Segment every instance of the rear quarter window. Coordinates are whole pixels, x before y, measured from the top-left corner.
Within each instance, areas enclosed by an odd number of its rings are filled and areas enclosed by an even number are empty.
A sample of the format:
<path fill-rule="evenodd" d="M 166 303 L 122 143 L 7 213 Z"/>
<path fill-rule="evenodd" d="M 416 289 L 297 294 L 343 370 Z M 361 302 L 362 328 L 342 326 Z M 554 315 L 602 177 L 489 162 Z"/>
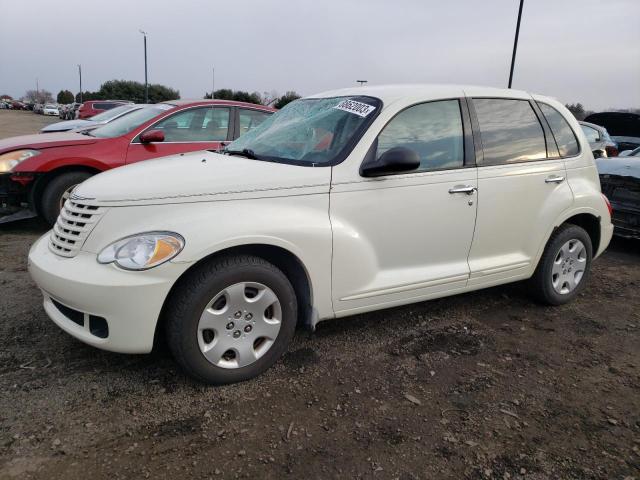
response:
<path fill-rule="evenodd" d="M 578 155 L 580 150 L 576 135 L 562 114 L 553 107 L 545 103 L 537 102 L 539 107 L 548 123 L 550 127 L 560 153 L 560 157 L 568 157 Z"/>

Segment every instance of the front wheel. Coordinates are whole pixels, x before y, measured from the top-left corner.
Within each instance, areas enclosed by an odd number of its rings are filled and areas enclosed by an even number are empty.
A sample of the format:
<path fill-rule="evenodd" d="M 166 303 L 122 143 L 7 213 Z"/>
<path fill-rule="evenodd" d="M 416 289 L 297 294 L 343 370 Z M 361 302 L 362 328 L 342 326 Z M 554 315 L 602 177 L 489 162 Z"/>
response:
<path fill-rule="evenodd" d="M 257 257 L 243 255 L 225 258 L 202 265 L 184 279 L 169 298 L 165 326 L 169 347 L 175 359 L 188 374 L 203 382 L 213 384 L 226 384 L 253 378 L 269 368 L 283 355 L 294 333 L 297 319 L 297 302 L 293 287 L 283 272 L 269 262 Z"/>
<path fill-rule="evenodd" d="M 533 295 L 543 303 L 551 305 L 561 305 L 574 299 L 586 286 L 590 271 L 592 258 L 592 245 L 590 237 L 584 229 L 578 226 L 570 224 L 566 224 L 561 226 L 554 232 L 549 240 L 535 272 L 530 281 Z"/>
<path fill-rule="evenodd" d="M 66 201 L 70 196 L 71 192 L 76 186 L 92 176 L 92 173 L 84 172 L 75 171 L 61 174 L 51 180 L 46 186 L 40 199 L 40 205 L 38 210 L 49 224 L 54 225 L 62 207 Z"/>

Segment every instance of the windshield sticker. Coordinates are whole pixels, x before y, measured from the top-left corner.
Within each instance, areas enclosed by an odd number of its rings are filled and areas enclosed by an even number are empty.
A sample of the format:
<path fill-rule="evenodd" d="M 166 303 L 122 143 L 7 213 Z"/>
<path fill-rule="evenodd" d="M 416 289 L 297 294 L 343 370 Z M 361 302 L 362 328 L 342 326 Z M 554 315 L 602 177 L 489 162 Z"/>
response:
<path fill-rule="evenodd" d="M 370 113 L 374 111 L 376 107 L 360 102 L 352 100 L 344 100 L 334 107 L 334 108 L 342 110 L 351 113 L 355 114 L 361 117 L 367 117 Z"/>

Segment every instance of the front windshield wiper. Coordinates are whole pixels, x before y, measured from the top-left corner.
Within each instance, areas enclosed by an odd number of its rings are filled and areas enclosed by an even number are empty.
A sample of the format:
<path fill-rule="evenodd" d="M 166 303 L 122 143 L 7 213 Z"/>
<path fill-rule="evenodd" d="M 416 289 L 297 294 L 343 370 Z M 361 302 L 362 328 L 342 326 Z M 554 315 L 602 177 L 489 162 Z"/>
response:
<path fill-rule="evenodd" d="M 89 130 L 84 130 L 86 131 L 79 132 L 83 135 L 89 136 L 93 137 L 94 135 L 91 134 Z"/>
<path fill-rule="evenodd" d="M 245 148 L 246 149 L 238 150 L 230 150 L 226 149 L 222 151 L 229 155 L 234 155 L 243 156 L 249 159 L 259 160 L 260 159 L 255 153 L 253 150 Z"/>

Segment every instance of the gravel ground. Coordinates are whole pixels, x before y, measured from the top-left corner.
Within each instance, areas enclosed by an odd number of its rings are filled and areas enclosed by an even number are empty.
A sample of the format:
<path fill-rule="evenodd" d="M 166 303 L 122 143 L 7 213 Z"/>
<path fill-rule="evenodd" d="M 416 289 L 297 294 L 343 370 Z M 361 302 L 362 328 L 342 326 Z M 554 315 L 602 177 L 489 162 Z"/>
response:
<path fill-rule="evenodd" d="M 43 313 L 40 295 L 25 269 L 28 247 L 47 230 L 39 221 L 31 220 L 0 227 L 0 413 L 0 479 L 87 479 L 136 478 L 232 478 L 529 479 L 640 479 L 640 242 L 616 240 L 595 264 L 587 290 L 572 304 L 555 308 L 538 306 L 528 298 L 525 286 L 517 284 L 319 324 L 316 334 L 299 331 L 285 358 L 260 378 L 242 384 L 213 388 L 196 383 L 182 375 L 164 349 L 145 356 L 118 355 L 89 348 L 59 330 Z"/>

